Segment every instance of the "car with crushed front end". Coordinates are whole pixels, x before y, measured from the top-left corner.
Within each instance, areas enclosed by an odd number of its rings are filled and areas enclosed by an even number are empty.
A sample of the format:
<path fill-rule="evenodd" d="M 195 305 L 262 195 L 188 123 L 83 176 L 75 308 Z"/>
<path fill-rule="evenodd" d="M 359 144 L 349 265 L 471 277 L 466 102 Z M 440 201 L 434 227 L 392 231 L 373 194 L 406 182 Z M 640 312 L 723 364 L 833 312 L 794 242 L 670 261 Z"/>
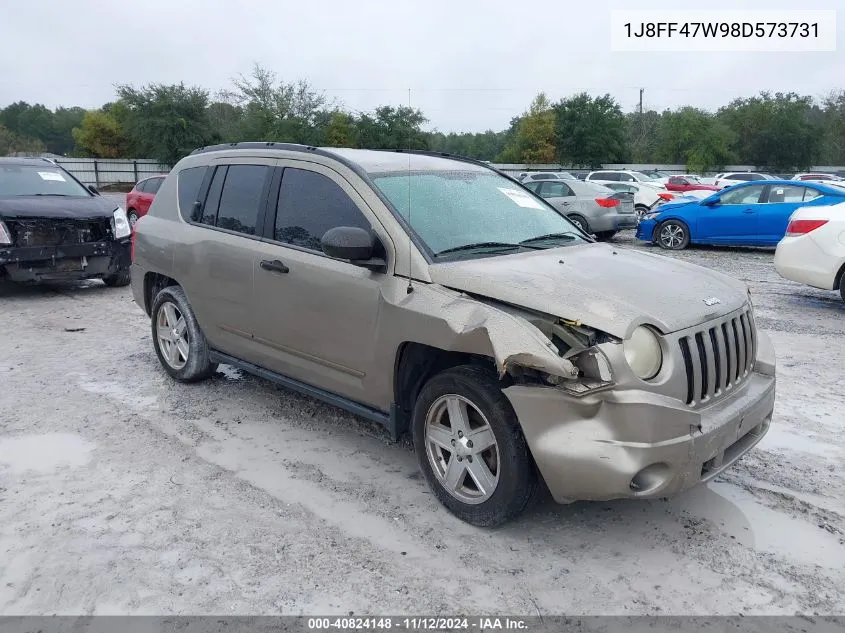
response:
<path fill-rule="evenodd" d="M 461 519 L 479 526 L 499 525 L 521 513 L 543 480 L 557 502 L 670 496 L 713 478 L 757 444 L 770 427 L 775 395 L 775 358 L 767 337 L 756 328 L 748 286 L 732 277 L 687 263 L 596 242 L 545 200 L 487 164 L 446 154 L 311 147 L 256 142 L 204 147 L 181 160 L 165 180 L 149 210 L 135 226 L 132 289 L 135 300 L 150 317 L 152 345 L 164 370 L 177 381 L 192 382 L 210 377 L 223 362 L 383 424 L 394 439 L 410 432 L 423 475 L 440 502 Z"/>
<path fill-rule="evenodd" d="M 129 284 L 130 240 L 131 227 L 124 211 L 103 197 L 92 187 L 87 187 L 58 165 L 46 159 L 0 158 L 0 277 L 15 282 L 29 282 L 101 279 L 109 286 L 125 286 Z"/>

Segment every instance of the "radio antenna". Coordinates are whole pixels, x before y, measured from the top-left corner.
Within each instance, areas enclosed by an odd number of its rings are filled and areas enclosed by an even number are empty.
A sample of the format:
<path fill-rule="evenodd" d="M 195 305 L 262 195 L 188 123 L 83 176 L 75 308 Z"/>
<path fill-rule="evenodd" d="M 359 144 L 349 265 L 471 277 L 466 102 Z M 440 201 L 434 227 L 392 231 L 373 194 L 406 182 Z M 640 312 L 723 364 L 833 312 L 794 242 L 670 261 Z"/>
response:
<path fill-rule="evenodd" d="M 408 223 L 409 227 L 408 242 L 408 285 L 406 291 L 407 295 L 413 292 L 412 279 L 412 242 L 410 232 L 412 230 L 411 217 L 411 157 L 412 143 L 410 122 L 411 108 L 411 88 L 408 88 L 408 111 L 407 115 L 408 125 L 408 171 L 407 173 L 408 179 L 407 183 L 408 187 Z"/>

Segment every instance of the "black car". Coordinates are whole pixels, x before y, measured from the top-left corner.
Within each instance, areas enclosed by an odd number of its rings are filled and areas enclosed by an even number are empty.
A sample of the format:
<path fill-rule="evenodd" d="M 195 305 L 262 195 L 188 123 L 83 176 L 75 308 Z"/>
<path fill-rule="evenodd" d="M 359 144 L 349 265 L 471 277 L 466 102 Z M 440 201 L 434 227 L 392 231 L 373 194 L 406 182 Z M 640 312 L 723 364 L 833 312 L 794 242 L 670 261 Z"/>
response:
<path fill-rule="evenodd" d="M 30 282 L 101 278 L 108 286 L 126 286 L 129 282 L 131 228 L 124 210 L 109 202 L 92 187 L 87 187 L 58 165 L 46 159 L 0 158 L 0 277 L 17 282 Z"/>

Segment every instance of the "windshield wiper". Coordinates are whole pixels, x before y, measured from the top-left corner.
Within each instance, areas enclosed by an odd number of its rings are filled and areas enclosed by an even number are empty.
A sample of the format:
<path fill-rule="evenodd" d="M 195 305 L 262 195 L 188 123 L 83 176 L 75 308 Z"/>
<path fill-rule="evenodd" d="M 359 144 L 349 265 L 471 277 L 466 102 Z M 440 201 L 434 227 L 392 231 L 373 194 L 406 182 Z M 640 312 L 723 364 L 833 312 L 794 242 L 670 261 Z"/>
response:
<path fill-rule="evenodd" d="M 66 197 L 70 197 L 70 195 L 68 194 L 56 193 L 36 193 L 31 195 L 36 196 L 47 196 Z"/>
<path fill-rule="evenodd" d="M 537 242 L 555 239 L 565 239 L 569 241 L 573 240 L 580 236 L 573 232 L 561 232 L 557 233 L 552 233 L 529 238 L 520 242 L 520 245 L 525 246 L 530 245 Z"/>
<path fill-rule="evenodd" d="M 524 248 L 539 249 L 544 247 L 528 245 L 520 243 L 512 243 L 489 241 L 491 242 L 483 242 L 467 244 L 446 249 L 435 253 L 435 256 L 456 252 L 489 249 L 517 249 Z"/>

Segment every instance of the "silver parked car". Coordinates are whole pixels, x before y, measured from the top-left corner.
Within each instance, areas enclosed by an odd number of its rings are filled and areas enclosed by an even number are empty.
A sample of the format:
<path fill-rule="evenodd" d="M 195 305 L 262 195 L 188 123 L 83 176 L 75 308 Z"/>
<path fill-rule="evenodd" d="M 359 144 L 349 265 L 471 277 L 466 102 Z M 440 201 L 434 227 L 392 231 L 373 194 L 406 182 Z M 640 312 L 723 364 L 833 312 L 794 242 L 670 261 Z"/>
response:
<path fill-rule="evenodd" d="M 538 172 L 534 173 L 526 172 L 519 173 L 519 178 L 523 183 L 535 181 L 552 180 L 578 180 L 575 176 L 568 172 L 563 171 L 561 172 Z"/>
<path fill-rule="evenodd" d="M 526 187 L 544 199 L 550 204 L 567 215 L 569 219 L 586 233 L 595 234 L 597 238 L 604 241 L 612 238 L 619 230 L 636 228 L 638 219 L 635 209 L 634 194 L 627 192 L 617 192 L 596 183 L 575 181 L 545 181 L 524 183 Z"/>
<path fill-rule="evenodd" d="M 221 362 L 326 401 L 384 425 L 393 437 L 411 434 L 422 473 L 439 501 L 461 519 L 482 527 L 499 524 L 522 512 L 543 480 L 556 500 L 666 497 L 712 479 L 758 443 L 770 426 L 775 397 L 775 355 L 764 333 L 757 330 L 746 283 L 682 261 L 596 243 L 547 202 L 488 165 L 476 161 L 426 153 L 341 149 L 258 142 L 221 145 L 200 149 L 176 164 L 133 233 L 132 289 L 135 301 L 150 317 L 152 345 L 164 370 L 176 381 L 193 382 L 211 377 Z M 237 397 L 238 383 L 221 386 Z"/>

